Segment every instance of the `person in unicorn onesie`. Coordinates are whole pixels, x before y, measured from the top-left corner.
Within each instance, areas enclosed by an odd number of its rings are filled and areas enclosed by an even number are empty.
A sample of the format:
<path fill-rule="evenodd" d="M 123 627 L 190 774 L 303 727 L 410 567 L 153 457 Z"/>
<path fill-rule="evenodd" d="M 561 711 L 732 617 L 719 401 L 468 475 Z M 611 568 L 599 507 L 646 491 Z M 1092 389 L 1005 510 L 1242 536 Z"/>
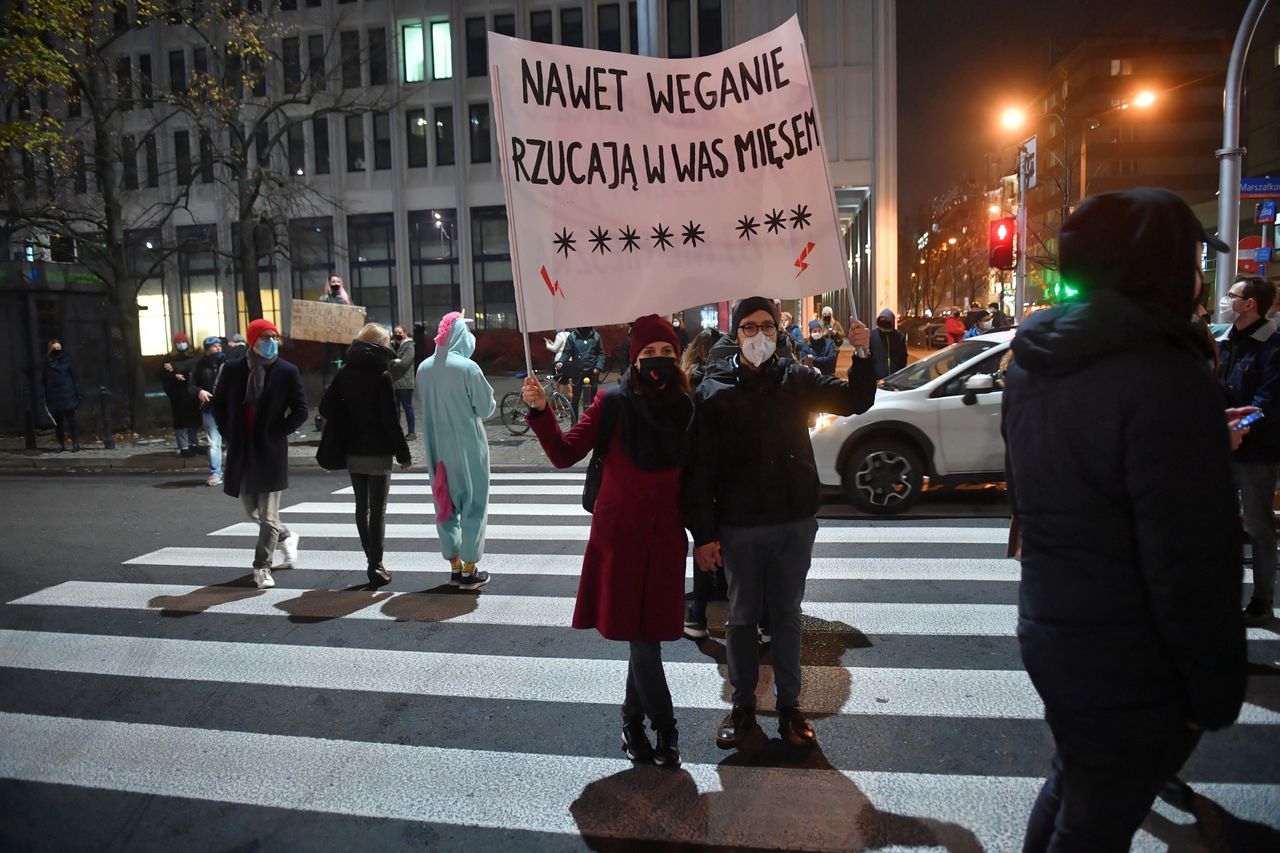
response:
<path fill-rule="evenodd" d="M 423 436 L 437 515 L 437 529 L 443 555 L 451 564 L 451 585 L 466 590 L 476 590 L 489 582 L 489 573 L 476 567 L 484 552 L 490 473 L 490 455 L 483 421 L 493 415 L 496 405 L 493 389 L 476 363 L 470 359 L 477 342 L 461 312 L 450 312 L 442 318 L 435 340 L 435 353 L 423 361 L 416 372 L 416 386 L 422 407 Z"/>

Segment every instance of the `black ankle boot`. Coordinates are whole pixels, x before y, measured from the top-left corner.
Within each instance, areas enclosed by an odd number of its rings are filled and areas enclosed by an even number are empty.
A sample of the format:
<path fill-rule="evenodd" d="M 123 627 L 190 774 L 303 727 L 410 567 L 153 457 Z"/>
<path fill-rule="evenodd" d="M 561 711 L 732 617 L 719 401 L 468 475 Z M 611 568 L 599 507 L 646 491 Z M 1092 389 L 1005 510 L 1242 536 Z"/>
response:
<path fill-rule="evenodd" d="M 379 586 L 384 585 L 390 582 L 392 578 L 391 574 L 380 563 L 367 566 L 367 577 L 371 583 Z"/>
<path fill-rule="evenodd" d="M 680 767 L 681 759 L 678 747 L 678 731 L 674 722 L 667 727 L 656 730 L 656 745 L 653 756 L 654 764 L 671 767 Z"/>
<path fill-rule="evenodd" d="M 636 718 L 624 719 L 622 731 L 622 748 L 630 760 L 637 762 L 648 762 L 654 760 L 654 751 L 645 731 L 643 718 Z"/>

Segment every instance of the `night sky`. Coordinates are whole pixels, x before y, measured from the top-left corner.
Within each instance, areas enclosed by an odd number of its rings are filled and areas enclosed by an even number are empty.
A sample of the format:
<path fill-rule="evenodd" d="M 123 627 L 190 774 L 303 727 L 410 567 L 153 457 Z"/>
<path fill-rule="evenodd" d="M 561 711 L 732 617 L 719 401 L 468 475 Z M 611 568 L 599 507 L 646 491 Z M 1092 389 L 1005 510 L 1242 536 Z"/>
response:
<path fill-rule="evenodd" d="M 1085 33 L 1138 33 L 1156 24 L 1224 29 L 1234 36 L 1247 0 L 1074 0 L 901 0 L 897 3 L 900 214 L 908 217 L 969 174 L 978 176 L 983 169 L 984 155 L 999 143 L 998 115 L 1003 106 L 1024 104 L 1044 88 L 1054 57 L 1072 48 Z"/>

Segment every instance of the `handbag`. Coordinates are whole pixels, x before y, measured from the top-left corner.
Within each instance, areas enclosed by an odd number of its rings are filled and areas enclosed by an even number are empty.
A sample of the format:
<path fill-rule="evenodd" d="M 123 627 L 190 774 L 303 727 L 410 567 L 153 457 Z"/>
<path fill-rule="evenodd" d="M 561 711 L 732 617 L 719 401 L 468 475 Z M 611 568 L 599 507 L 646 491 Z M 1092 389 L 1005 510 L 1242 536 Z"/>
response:
<path fill-rule="evenodd" d="M 593 512 L 602 481 L 604 461 L 616 418 L 614 411 L 616 406 L 609 405 L 609 396 L 601 400 L 601 433 L 587 468 L 582 497 L 582 506 L 589 513 Z"/>
<path fill-rule="evenodd" d="M 347 466 L 345 450 L 342 439 L 339 418 L 335 417 L 327 417 L 325 421 L 316 454 L 316 462 L 324 469 L 330 471 L 344 470 Z"/>

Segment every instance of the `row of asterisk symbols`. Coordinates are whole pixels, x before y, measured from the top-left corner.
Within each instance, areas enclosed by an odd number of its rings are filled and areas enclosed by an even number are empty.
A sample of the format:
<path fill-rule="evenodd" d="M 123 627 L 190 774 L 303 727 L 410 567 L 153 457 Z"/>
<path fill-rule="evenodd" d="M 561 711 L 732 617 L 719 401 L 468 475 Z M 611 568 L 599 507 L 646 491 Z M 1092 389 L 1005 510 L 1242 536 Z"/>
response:
<path fill-rule="evenodd" d="M 642 248 L 641 241 L 647 239 L 653 240 L 652 249 L 659 249 L 664 252 L 673 247 L 676 236 L 672 229 L 662 223 L 658 223 L 647 237 L 643 237 L 633 226 L 622 226 L 615 237 L 608 228 L 601 226 L 589 230 L 590 238 L 586 241 L 592 244 L 591 252 L 603 254 L 614 252 L 612 244 L 616 241 L 620 242 L 619 252 L 632 253 Z M 691 220 L 681 228 L 681 243 L 695 248 L 706 241 L 705 228 Z M 563 228 L 554 237 L 555 251 L 568 257 L 569 253 L 578 251 L 576 238 L 573 231 Z"/>
<path fill-rule="evenodd" d="M 756 236 L 760 227 L 764 226 L 769 234 L 776 234 L 786 230 L 788 219 L 792 230 L 803 230 L 810 227 L 811 214 L 806 205 L 800 204 L 791 210 L 789 217 L 785 209 L 772 209 L 763 216 L 763 223 L 748 214 L 739 219 L 735 229 L 738 233 L 738 237 L 749 241 Z"/>

